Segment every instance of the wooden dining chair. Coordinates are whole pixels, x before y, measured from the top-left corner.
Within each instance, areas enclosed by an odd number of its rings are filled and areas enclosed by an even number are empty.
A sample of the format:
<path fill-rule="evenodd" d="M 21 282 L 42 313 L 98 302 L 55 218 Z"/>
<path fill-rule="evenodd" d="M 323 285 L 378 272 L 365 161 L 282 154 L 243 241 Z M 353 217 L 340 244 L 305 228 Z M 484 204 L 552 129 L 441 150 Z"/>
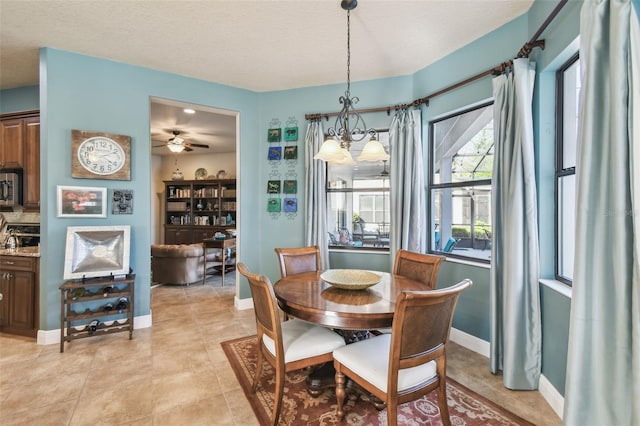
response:
<path fill-rule="evenodd" d="M 321 269 L 321 263 L 320 250 L 318 245 L 311 246 L 290 248 L 276 248 L 274 249 L 277 255 L 282 279 L 288 275 L 299 274 L 299 273 L 317 271 Z M 284 319 L 285 321 L 289 319 L 288 313 L 284 313 Z"/>
<path fill-rule="evenodd" d="M 314 245 L 314 246 L 287 248 L 274 248 L 278 258 L 281 275 L 281 277 L 306 272 L 321 270 L 321 260 L 319 247 Z"/>
<path fill-rule="evenodd" d="M 394 263 L 393 274 L 400 275 L 418 281 L 424 284 L 424 288 L 420 288 L 420 290 L 430 290 L 435 289 L 439 270 L 442 263 L 446 258 L 445 256 L 433 255 L 414 252 L 402 249 L 397 251 Z"/>
<path fill-rule="evenodd" d="M 344 417 L 345 375 L 386 404 L 388 425 L 393 426 L 398 424 L 397 409 L 399 404 L 418 399 L 434 390 L 438 392 L 438 404 L 443 425 L 450 425 L 446 392 L 446 353 L 454 310 L 460 293 L 472 284 L 471 280 L 466 279 L 455 285 L 444 289 L 420 291 L 403 291 L 397 298 L 391 334 L 384 334 L 344 346 L 335 350 L 333 354 L 336 374 L 337 415 L 340 421 Z"/>
<path fill-rule="evenodd" d="M 397 251 L 394 263 L 393 274 L 406 277 L 423 284 L 414 290 L 431 290 L 435 289 L 439 270 L 442 263 L 446 258 L 445 256 L 433 255 L 414 252 L 402 249 Z M 385 334 L 391 333 L 391 327 L 374 330 L 374 334 L 386 333 Z"/>
<path fill-rule="evenodd" d="M 270 424 L 276 425 L 280 416 L 285 379 L 285 373 L 307 367 L 332 361 L 332 351 L 345 345 L 344 339 L 336 333 L 329 329 L 300 320 L 292 320 L 281 323 L 273 287 L 267 276 L 251 273 L 243 263 L 238 263 L 237 270 L 248 280 L 252 296 L 256 321 L 258 348 L 256 371 L 251 391 L 255 392 L 262 373 L 263 364 L 265 360 L 271 364 L 275 371 L 275 388 L 274 405 Z"/>

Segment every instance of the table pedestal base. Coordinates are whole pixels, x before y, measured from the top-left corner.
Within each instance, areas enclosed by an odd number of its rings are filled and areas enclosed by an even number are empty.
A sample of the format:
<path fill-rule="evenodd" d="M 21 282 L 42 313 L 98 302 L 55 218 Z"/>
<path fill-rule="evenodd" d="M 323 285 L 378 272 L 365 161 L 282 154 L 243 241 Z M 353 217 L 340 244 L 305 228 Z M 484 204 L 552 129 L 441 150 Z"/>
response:
<path fill-rule="evenodd" d="M 320 395 L 325 388 L 336 387 L 335 376 L 335 369 L 332 363 L 326 363 L 319 366 L 309 373 L 306 380 L 307 390 L 311 396 L 316 397 Z M 360 396 L 363 396 L 371 402 L 377 410 L 383 410 L 387 404 L 368 392 L 347 377 L 345 387 L 346 394 L 355 393 Z M 334 330 L 345 339 L 346 344 L 350 344 L 362 340 L 368 339 L 371 333 L 367 330 L 353 331 L 355 330 Z"/>
<path fill-rule="evenodd" d="M 307 391 L 311 396 L 316 397 L 322 393 L 324 389 L 336 386 L 335 381 L 335 370 L 332 363 L 326 363 L 319 366 L 308 374 L 306 381 Z"/>
<path fill-rule="evenodd" d="M 306 380 L 307 392 L 313 397 L 317 397 L 327 388 L 336 387 L 335 378 L 335 370 L 332 363 L 325 363 L 310 372 Z M 347 377 L 345 385 L 345 395 L 354 394 L 367 400 L 379 411 L 386 409 L 386 403 L 382 401 L 358 385 L 358 384 Z"/>

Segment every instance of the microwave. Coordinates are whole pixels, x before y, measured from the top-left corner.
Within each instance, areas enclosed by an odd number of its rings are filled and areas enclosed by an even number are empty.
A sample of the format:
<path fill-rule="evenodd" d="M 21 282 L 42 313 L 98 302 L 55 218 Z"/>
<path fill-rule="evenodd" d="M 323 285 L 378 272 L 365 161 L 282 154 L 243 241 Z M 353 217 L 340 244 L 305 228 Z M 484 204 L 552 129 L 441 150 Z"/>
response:
<path fill-rule="evenodd" d="M 12 206 L 19 205 L 21 201 L 21 181 L 19 173 L 0 173 L 0 206 Z"/>

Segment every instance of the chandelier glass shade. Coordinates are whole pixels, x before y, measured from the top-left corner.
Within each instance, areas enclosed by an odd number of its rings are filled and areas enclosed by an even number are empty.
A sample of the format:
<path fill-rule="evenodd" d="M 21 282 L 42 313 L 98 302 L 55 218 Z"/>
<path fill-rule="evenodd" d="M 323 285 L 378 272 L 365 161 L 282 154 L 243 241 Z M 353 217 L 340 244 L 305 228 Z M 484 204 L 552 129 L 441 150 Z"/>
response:
<path fill-rule="evenodd" d="M 352 142 L 359 142 L 369 135 L 369 139 L 357 161 L 389 161 L 389 154 L 385 151 L 383 146 L 377 139 L 377 133 L 375 129 L 368 129 L 364 120 L 355 108 L 355 104 L 359 103 L 359 97 L 351 96 L 350 89 L 350 11 L 357 6 L 357 0 L 346 1 L 342 0 L 341 7 L 347 11 L 347 89 L 344 96 L 340 96 L 339 101 L 342 107 L 336 118 L 334 126 L 328 129 L 328 135 L 314 159 L 318 159 L 333 164 L 343 165 L 356 163 L 352 157 L 350 150 Z"/>

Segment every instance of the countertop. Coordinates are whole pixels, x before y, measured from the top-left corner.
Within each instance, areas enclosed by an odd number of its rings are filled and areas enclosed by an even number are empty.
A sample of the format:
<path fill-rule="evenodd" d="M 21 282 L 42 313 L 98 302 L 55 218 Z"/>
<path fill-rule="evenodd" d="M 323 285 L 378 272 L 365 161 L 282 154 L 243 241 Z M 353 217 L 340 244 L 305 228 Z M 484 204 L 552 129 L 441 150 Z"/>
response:
<path fill-rule="evenodd" d="M 18 256 L 25 257 L 40 257 L 40 251 L 39 247 L 35 246 L 36 247 L 21 247 L 14 249 L 0 249 L 0 255 Z"/>

